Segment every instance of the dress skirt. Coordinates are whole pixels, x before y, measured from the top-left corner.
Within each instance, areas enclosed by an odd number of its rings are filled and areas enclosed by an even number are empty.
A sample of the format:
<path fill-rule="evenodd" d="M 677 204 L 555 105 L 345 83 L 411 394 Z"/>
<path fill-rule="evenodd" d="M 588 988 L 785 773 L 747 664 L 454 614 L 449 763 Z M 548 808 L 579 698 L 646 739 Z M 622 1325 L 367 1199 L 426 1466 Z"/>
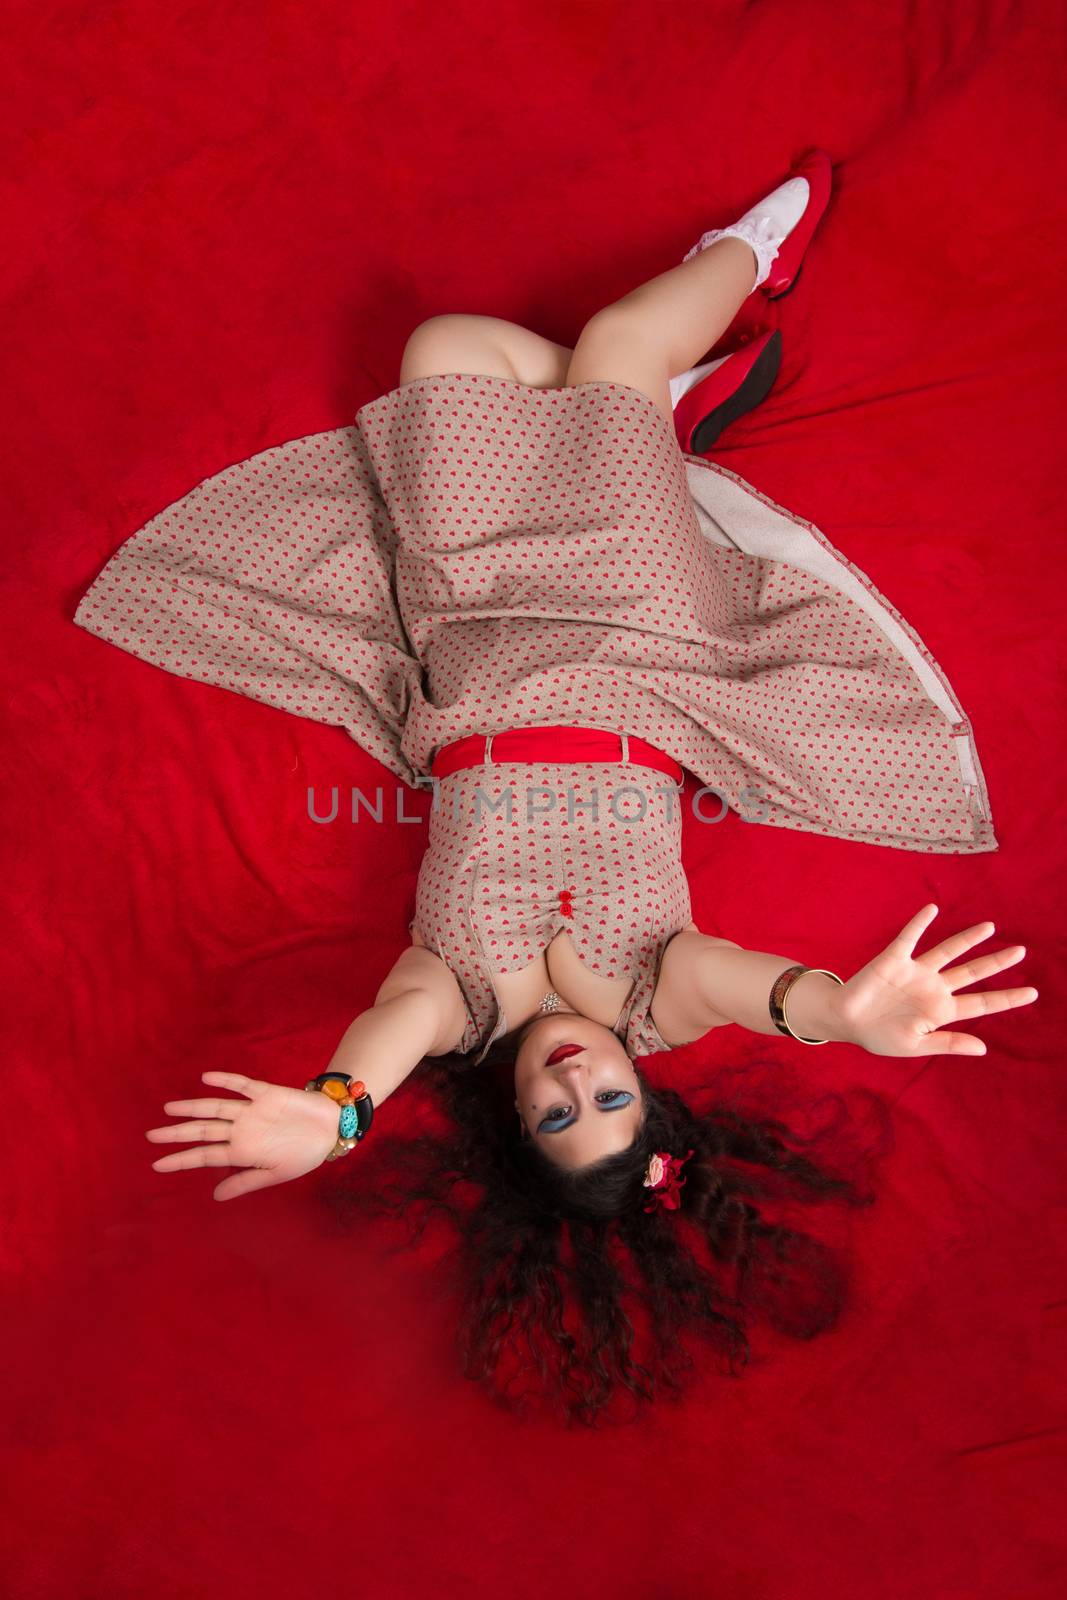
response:
<path fill-rule="evenodd" d="M 128 537 L 79 601 L 75 623 L 171 673 L 235 691 L 313 720 L 340 726 L 406 784 L 426 786 L 435 749 L 461 736 L 541 723 L 567 723 L 638 734 L 669 754 L 747 821 L 934 854 L 996 851 L 989 800 L 971 728 L 940 666 L 898 610 L 822 534 L 724 467 L 681 452 L 668 419 L 642 391 L 611 381 L 542 389 L 491 376 L 448 375 L 411 380 L 359 409 L 353 425 L 288 441 L 214 474 Z"/>

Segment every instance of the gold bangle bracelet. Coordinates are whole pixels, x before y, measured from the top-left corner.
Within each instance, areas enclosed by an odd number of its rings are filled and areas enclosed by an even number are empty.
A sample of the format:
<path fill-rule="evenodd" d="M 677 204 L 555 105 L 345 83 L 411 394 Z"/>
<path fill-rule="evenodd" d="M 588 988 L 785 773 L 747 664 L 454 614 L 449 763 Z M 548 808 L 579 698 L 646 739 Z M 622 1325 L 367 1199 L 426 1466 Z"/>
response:
<path fill-rule="evenodd" d="M 845 980 L 827 969 L 819 969 L 797 964 L 781 973 L 771 988 L 769 1000 L 770 1015 L 778 1031 L 806 1044 L 815 1045 L 826 1043 L 830 1039 L 809 1039 L 796 1033 L 789 1023 L 786 1013 L 786 998 L 793 984 L 805 973 L 818 972 L 831 978 L 842 987 Z"/>

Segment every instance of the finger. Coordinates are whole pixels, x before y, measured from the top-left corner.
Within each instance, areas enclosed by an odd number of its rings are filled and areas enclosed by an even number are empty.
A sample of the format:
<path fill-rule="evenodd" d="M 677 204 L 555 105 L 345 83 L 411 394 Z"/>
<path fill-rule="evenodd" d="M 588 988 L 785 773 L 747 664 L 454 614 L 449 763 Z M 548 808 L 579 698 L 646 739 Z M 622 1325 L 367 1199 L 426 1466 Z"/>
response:
<path fill-rule="evenodd" d="M 981 956 L 952 968 L 945 969 L 940 975 L 950 988 L 955 989 L 990 976 L 1023 959 L 1026 953 L 1025 946 L 1013 946 Z"/>
<path fill-rule="evenodd" d="M 270 1185 L 276 1181 L 273 1173 L 266 1169 L 249 1168 L 226 1179 L 214 1190 L 214 1199 L 222 1201 L 229 1200 L 245 1193 Z"/>
<path fill-rule="evenodd" d="M 910 956 L 919 938 L 938 913 L 937 904 L 930 903 L 920 909 L 905 925 L 893 941 L 890 947 L 895 954 Z"/>
<path fill-rule="evenodd" d="M 263 1081 L 251 1079 L 243 1075 L 214 1070 L 201 1073 L 202 1080 L 211 1084 L 231 1089 L 244 1094 L 253 1099 L 261 1095 L 271 1086 Z"/>
<path fill-rule="evenodd" d="M 194 1099 L 165 1102 L 163 1106 L 164 1111 L 172 1115 L 199 1116 L 234 1120 L 235 1113 L 243 1107 L 245 1102 L 232 1099 Z"/>
<path fill-rule="evenodd" d="M 147 1131 L 146 1137 L 161 1141 L 216 1141 L 229 1140 L 233 1133 L 233 1123 L 229 1121 L 210 1121 L 200 1120 L 165 1126 Z"/>
<path fill-rule="evenodd" d="M 975 1016 L 986 1015 L 1032 1003 L 1038 998 L 1038 991 L 1030 986 L 1004 990 L 993 990 L 961 997 L 957 1003 L 956 1016 L 954 1020 L 966 1020 Z"/>
<path fill-rule="evenodd" d="M 233 1165 L 229 1144 L 211 1144 L 183 1151 L 171 1153 L 151 1163 L 152 1167 L 161 1171 L 174 1171 L 203 1166 L 222 1166 Z"/>
<path fill-rule="evenodd" d="M 939 969 L 947 962 L 953 960 L 964 952 L 991 935 L 995 926 L 992 921 L 986 921 L 971 926 L 933 946 L 916 959 L 924 965 L 933 969 Z"/>
<path fill-rule="evenodd" d="M 985 1044 L 975 1036 L 943 1029 L 928 1034 L 917 1049 L 916 1054 L 920 1055 L 935 1054 L 971 1055 L 983 1055 L 987 1053 Z"/>

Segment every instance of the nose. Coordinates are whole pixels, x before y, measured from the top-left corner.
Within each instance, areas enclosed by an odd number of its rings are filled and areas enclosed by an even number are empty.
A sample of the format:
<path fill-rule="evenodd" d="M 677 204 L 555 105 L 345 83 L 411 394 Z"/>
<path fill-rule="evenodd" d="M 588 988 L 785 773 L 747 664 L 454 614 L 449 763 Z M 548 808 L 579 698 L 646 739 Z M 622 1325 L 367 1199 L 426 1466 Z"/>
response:
<path fill-rule="evenodd" d="M 559 1081 L 563 1082 L 572 1080 L 576 1082 L 580 1079 L 582 1070 L 579 1064 L 580 1057 L 570 1057 L 555 1065 L 551 1070 Z"/>

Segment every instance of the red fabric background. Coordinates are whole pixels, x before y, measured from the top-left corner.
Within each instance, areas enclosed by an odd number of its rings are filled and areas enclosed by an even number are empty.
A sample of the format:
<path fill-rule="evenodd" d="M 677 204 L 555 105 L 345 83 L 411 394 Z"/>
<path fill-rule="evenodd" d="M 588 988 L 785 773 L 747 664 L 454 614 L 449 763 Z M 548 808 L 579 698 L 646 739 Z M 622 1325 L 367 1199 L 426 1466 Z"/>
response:
<path fill-rule="evenodd" d="M 1059 1592 L 1064 1424 L 1063 1058 L 1056 978 L 1062 920 L 1060 439 L 1054 411 L 1063 393 L 1063 34 L 1057 5 L 1000 1 L 549 4 L 194 4 L 40 8 L 19 18 L 0 189 L 16 242 L 2 265 L 9 353 L 4 391 L 7 874 L 4 1279 L 3 1587 L 10 1596 L 285 1596 L 339 1588 L 376 1596 L 580 1593 L 639 1598 L 1033 1600 Z M 603 1434 L 510 1420 L 456 1373 L 452 1307 L 433 1268 L 445 1234 L 405 1251 L 393 1229 L 340 1239 L 318 1191 L 356 1177 L 354 1165 L 216 1206 L 216 1170 L 158 1175 L 144 1132 L 211 1067 L 298 1084 L 321 1067 L 406 940 L 422 829 L 312 824 L 306 789 L 394 782 L 342 733 L 152 668 L 71 625 L 75 603 L 120 540 L 206 476 L 277 442 L 349 423 L 357 407 L 395 384 L 403 342 L 419 319 L 453 309 L 504 315 L 570 344 L 594 310 L 677 261 L 703 229 L 731 221 L 814 143 L 837 162 L 835 196 L 795 293 L 766 314 L 784 330 L 784 363 L 772 397 L 723 436 L 718 459 L 826 532 L 907 616 L 944 667 L 974 725 L 1002 849 L 981 858 L 910 854 L 742 824 L 686 827 L 697 920 L 743 943 L 851 973 L 931 899 L 937 937 L 986 918 L 1030 953 L 1006 981 L 1036 984 L 1038 1004 L 973 1024 L 989 1055 L 903 1062 L 723 1032 L 714 1058 L 791 1067 L 814 1083 L 873 1087 L 893 1102 L 896 1140 L 876 1207 L 855 1217 L 856 1300 L 837 1332 L 804 1346 L 759 1335 L 756 1362 L 740 1382 L 705 1372 L 685 1402 Z M 693 1048 L 648 1070 L 683 1082 L 710 1053 Z M 404 1090 L 386 1108 L 397 1124 L 414 1110 Z"/>

